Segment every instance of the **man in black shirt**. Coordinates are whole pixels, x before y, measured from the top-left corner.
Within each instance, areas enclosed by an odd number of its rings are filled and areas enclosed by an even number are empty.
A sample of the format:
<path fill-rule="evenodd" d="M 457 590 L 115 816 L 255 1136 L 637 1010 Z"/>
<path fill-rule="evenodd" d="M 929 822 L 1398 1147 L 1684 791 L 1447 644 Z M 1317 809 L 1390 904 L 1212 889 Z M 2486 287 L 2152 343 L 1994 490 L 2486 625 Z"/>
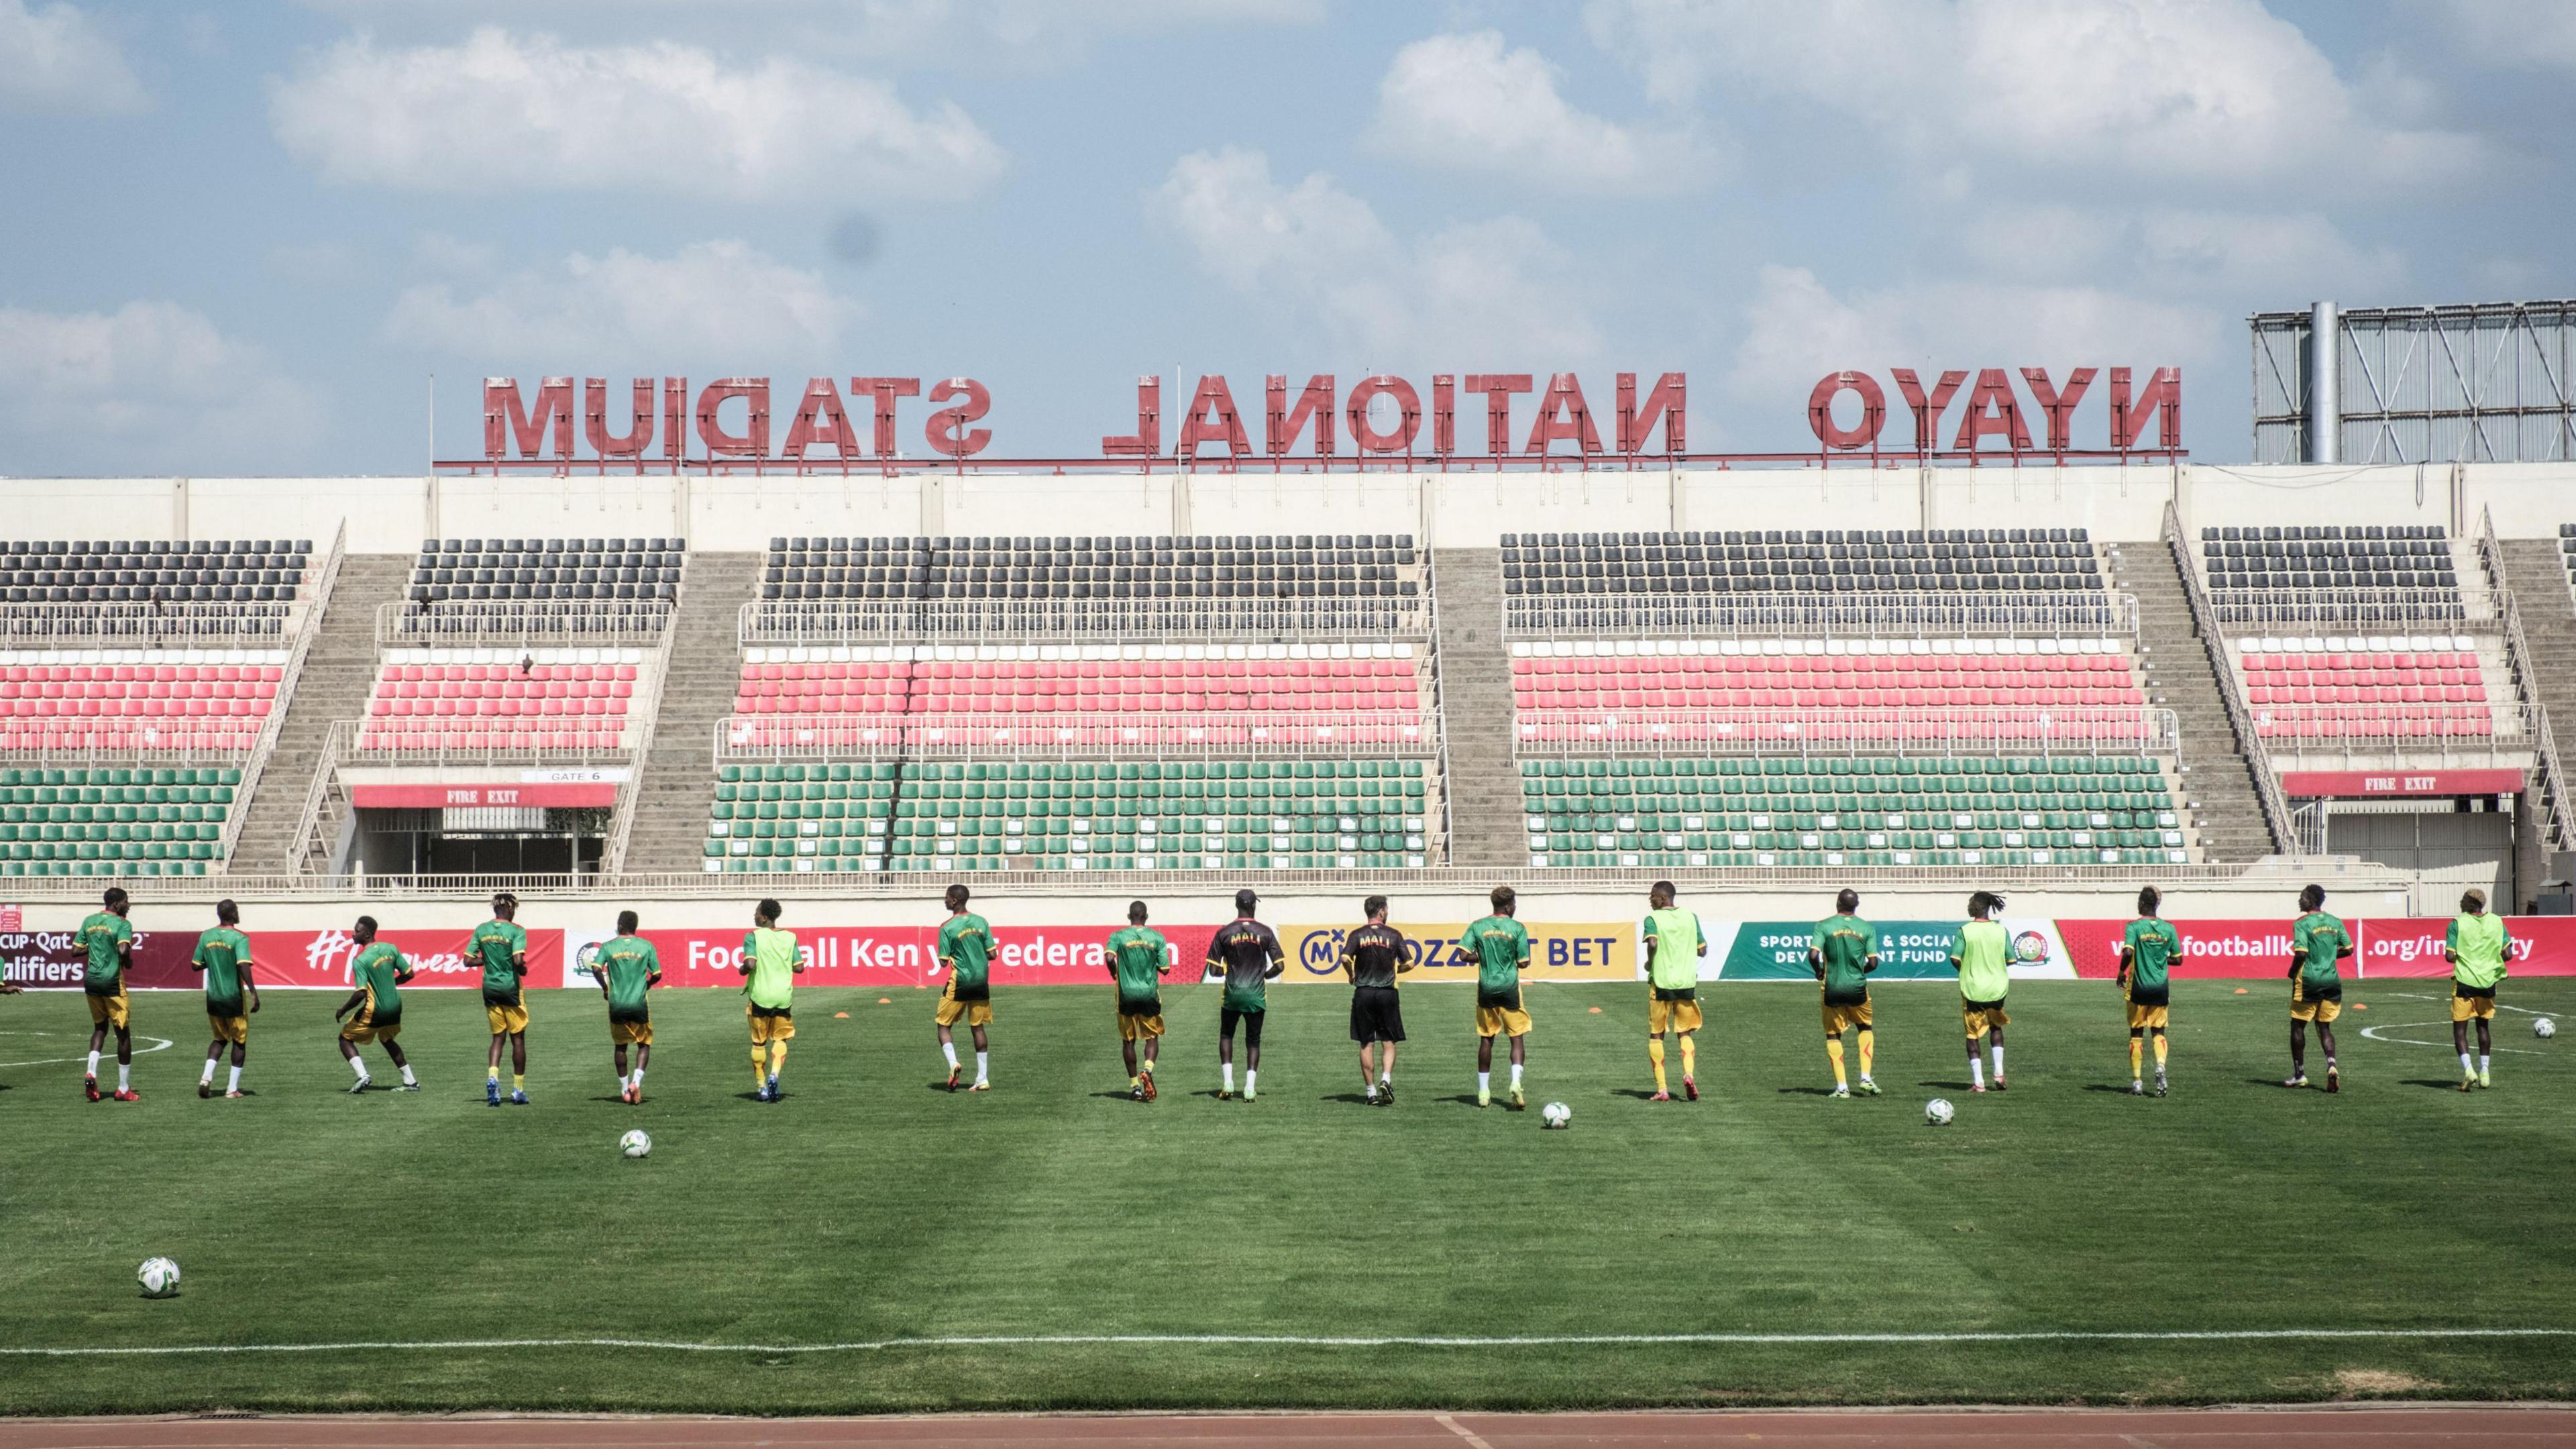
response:
<path fill-rule="evenodd" d="M 1350 1024 L 1351 1039 L 1358 1044 L 1366 1099 L 1370 1105 L 1393 1104 L 1392 1072 L 1398 1043 L 1406 1039 L 1401 1018 L 1397 976 L 1414 968 L 1404 937 L 1385 923 L 1389 904 L 1383 895 L 1371 895 L 1362 905 L 1368 923 L 1346 935 L 1339 964 L 1354 987 Z M 1375 1044 L 1384 1042 L 1383 1067 L 1374 1063 Z"/>
<path fill-rule="evenodd" d="M 1222 1083 L 1218 1098 L 1225 1101 L 1233 1096 L 1233 1041 L 1238 1023 L 1244 1027 L 1248 1055 L 1242 1100 L 1255 1101 L 1263 1021 L 1266 1013 L 1266 982 L 1284 972 L 1284 953 L 1274 931 L 1252 918 L 1257 905 L 1257 893 L 1247 888 L 1236 892 L 1237 919 L 1217 931 L 1211 939 L 1206 965 L 1210 972 L 1222 970 L 1224 979 L 1221 1013 L 1220 1058 Z"/>

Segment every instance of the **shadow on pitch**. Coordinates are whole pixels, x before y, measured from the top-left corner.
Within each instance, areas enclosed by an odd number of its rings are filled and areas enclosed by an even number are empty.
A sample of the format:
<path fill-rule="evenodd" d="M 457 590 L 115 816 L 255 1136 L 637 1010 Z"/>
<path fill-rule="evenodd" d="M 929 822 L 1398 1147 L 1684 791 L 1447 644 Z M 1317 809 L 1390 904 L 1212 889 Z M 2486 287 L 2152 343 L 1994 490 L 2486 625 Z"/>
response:
<path fill-rule="evenodd" d="M 1970 1081 L 1942 1080 L 1940 1081 L 1920 1081 L 1917 1086 L 1938 1090 L 1963 1091 L 1972 1091 L 1974 1084 Z"/>
<path fill-rule="evenodd" d="M 1777 1089 L 1779 1095 L 1803 1095 L 1819 1097 L 1831 1097 L 1834 1089 L 1818 1086 L 1790 1086 Z M 1630 1094 L 1650 1098 L 1652 1094 L 1640 1092 Z"/>
<path fill-rule="evenodd" d="M 2451 1092 L 2456 1092 L 2459 1085 L 2458 1080 L 2412 1079 L 2401 1079 L 2399 1084 L 2412 1087 L 2425 1088 Z"/>

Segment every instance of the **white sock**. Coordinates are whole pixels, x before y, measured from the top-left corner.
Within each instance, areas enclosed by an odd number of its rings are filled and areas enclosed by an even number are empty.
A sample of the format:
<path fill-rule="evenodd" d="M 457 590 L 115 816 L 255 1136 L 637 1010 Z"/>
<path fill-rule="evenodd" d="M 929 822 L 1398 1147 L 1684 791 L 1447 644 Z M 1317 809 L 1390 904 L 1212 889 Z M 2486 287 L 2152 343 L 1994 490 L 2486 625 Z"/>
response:
<path fill-rule="evenodd" d="M 130 1090 L 130 1063 L 120 1062 L 118 1066 L 118 1089 L 120 1092 Z"/>
<path fill-rule="evenodd" d="M 988 1081 L 989 1063 L 989 1052 L 984 1050 L 979 1050 L 975 1053 L 976 1065 L 976 1081 L 981 1083 Z"/>
<path fill-rule="evenodd" d="M 941 1043 L 946 1063 L 949 1069 L 953 1071 L 959 1067 L 960 1063 L 954 1043 L 950 1041 Z"/>
<path fill-rule="evenodd" d="M 634 1089 L 640 1092 L 645 1073 L 645 1067 L 637 1066 L 631 1074 L 631 1083 Z"/>
<path fill-rule="evenodd" d="M 2482 1075 L 2488 1072 L 2491 1058 L 2489 1054 L 2481 1053 L 2478 1058 L 2478 1069 Z"/>
<path fill-rule="evenodd" d="M 216 1060 L 209 1057 L 204 1063 L 200 1080 L 202 1085 L 211 1084 L 216 1067 Z"/>
<path fill-rule="evenodd" d="M 1523 1084 L 1523 1063 L 1511 1063 L 1510 1071 L 1511 1075 L 1511 1085 L 1514 1090 L 1519 1090 Z"/>
<path fill-rule="evenodd" d="M 1999 1042 L 1991 1047 L 1994 1076 L 2000 1081 L 2005 1075 L 2004 1058 L 2004 1047 Z"/>
<path fill-rule="evenodd" d="M 101 1053 L 95 1050 L 88 1052 L 86 1074 L 91 1080 L 96 1077 L 100 1060 Z"/>
<path fill-rule="evenodd" d="M 1231 1063 L 1221 1063 L 1222 1089 L 1231 1093 L 1234 1086 L 1234 1071 Z"/>
<path fill-rule="evenodd" d="M 1378 1095 L 1376 1083 L 1371 1082 L 1366 1085 L 1365 1095 L 1367 1100 L 1374 1101 Z"/>
<path fill-rule="evenodd" d="M 2459 1060 L 2465 1074 L 2473 1070 L 2472 1061 L 2472 1055 L 2468 1052 L 2464 1051 L 2459 1054 Z"/>
<path fill-rule="evenodd" d="M 1378 1081 L 1381 1084 L 1388 1084 L 1391 1080 L 1391 1068 L 1379 1072 Z"/>
<path fill-rule="evenodd" d="M 1971 1065 L 1973 1085 L 1982 1087 L 1984 1083 L 1983 1063 L 1981 1058 L 1972 1053 L 1969 1058 Z"/>
<path fill-rule="evenodd" d="M 630 1090 L 632 1085 L 631 1076 L 618 1076 L 617 1081 L 618 1092 L 621 1096 Z"/>
<path fill-rule="evenodd" d="M 228 1091 L 239 1091 L 242 1067 L 234 1066 L 229 1069 Z"/>
<path fill-rule="evenodd" d="M 1244 1080 L 1245 1096 L 1255 1096 L 1257 1072 L 1256 1068 L 1247 1067 Z"/>
<path fill-rule="evenodd" d="M 352 1056 L 349 1061 L 358 1080 L 364 1082 L 370 1078 L 362 1058 Z"/>
<path fill-rule="evenodd" d="M 1477 1086 L 1480 1095 L 1490 1094 L 1490 1071 L 1480 1070 L 1477 1074 Z"/>
<path fill-rule="evenodd" d="M 406 1085 L 416 1085 L 416 1080 L 413 1073 L 413 1069 L 406 1062 L 399 1067 L 401 1079 Z"/>

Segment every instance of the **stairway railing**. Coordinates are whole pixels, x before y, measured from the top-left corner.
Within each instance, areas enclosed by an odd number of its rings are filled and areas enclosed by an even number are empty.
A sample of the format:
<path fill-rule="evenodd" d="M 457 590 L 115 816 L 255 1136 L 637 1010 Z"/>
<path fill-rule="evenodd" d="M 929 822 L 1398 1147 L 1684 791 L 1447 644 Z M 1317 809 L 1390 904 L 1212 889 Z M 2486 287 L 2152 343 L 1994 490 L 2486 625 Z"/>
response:
<path fill-rule="evenodd" d="M 2215 612 L 2193 562 L 2186 532 L 2175 502 L 2168 498 L 2163 511 L 2162 534 L 2201 642 L 2219 695 L 2246 766 L 2264 824 L 2276 852 L 2284 855 L 2315 853 L 2303 850 L 2285 793 L 2226 654 Z"/>

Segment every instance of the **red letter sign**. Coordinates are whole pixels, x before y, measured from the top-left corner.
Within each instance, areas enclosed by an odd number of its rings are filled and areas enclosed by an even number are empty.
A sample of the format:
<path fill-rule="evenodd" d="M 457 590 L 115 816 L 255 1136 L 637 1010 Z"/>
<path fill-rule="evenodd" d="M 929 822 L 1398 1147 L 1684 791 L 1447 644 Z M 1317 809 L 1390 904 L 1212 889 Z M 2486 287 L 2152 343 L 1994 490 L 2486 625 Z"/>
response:
<path fill-rule="evenodd" d="M 535 458 L 542 452 L 547 428 L 555 429 L 556 457 L 567 460 L 573 456 L 573 379 L 568 376 L 542 378 L 533 419 L 523 405 L 515 379 L 486 377 L 486 456 L 496 461 L 504 457 L 505 430 L 523 458 Z"/>
<path fill-rule="evenodd" d="M 1159 454 L 1159 376 L 1142 376 L 1137 381 L 1137 428 L 1133 434 L 1124 436 L 1104 436 L 1100 442 L 1104 456 L 1138 456 L 1150 458 Z"/>
<path fill-rule="evenodd" d="M 2028 451 L 2031 441 L 2005 372 L 1998 368 L 1981 369 L 1954 442 L 1956 450 L 1974 451 L 1983 437 L 1990 434 L 2006 438 L 2013 451 Z"/>
<path fill-rule="evenodd" d="M 696 408 L 696 429 L 710 456 L 765 458 L 769 450 L 769 384 L 767 378 L 728 378 L 709 384 L 699 395 Z M 745 399 L 750 409 L 746 431 L 739 436 L 725 433 L 717 415 L 722 403 L 736 397 Z"/>
<path fill-rule="evenodd" d="M 584 385 L 584 420 L 586 438 L 600 458 L 640 458 L 649 447 L 654 427 L 654 383 L 652 378 L 637 378 L 632 381 L 630 430 L 625 435 L 613 435 L 607 431 L 606 379 L 587 378 Z"/>
<path fill-rule="evenodd" d="M 967 429 L 966 425 L 984 416 L 989 410 L 989 390 L 972 378 L 952 377 L 930 389 L 927 400 L 936 404 L 962 398 L 963 403 L 933 412 L 925 423 L 925 438 L 932 450 L 944 456 L 962 458 L 980 452 L 991 443 L 990 429 Z"/>
<path fill-rule="evenodd" d="M 833 379 L 825 377 L 811 378 L 784 445 L 783 456 L 789 459 L 802 459 L 807 446 L 826 445 L 833 449 L 836 457 L 844 461 L 859 456 L 858 443 Z"/>
<path fill-rule="evenodd" d="M 2072 372 L 2066 390 L 2061 393 L 2054 389 L 2044 368 L 2026 367 L 2020 370 L 2025 381 L 2046 417 L 2050 450 L 2063 452 L 2070 444 L 2072 414 L 2097 374 L 2095 368 L 2079 367 Z"/>
<path fill-rule="evenodd" d="M 1229 457 L 1240 458 L 1250 454 L 1248 439 L 1240 420 L 1228 385 L 1222 375 L 1203 375 L 1181 424 L 1175 455 L 1195 459 L 1197 446 L 1203 441 L 1224 444 Z"/>
<path fill-rule="evenodd" d="M 1943 372 L 1935 389 L 1927 400 L 1916 373 L 1911 368 L 1894 368 L 1892 374 L 1915 417 L 1915 451 L 1928 454 L 1936 448 L 1935 439 L 1941 415 L 1967 376 L 1966 372 L 1953 370 Z"/>
<path fill-rule="evenodd" d="M 1533 380 L 1530 374 L 1500 375 L 1471 375 L 1464 378 L 1463 389 L 1471 393 L 1485 393 L 1488 399 L 1488 438 L 1490 451 L 1497 459 L 1509 453 L 1510 394 L 1531 392 Z"/>
<path fill-rule="evenodd" d="M 2145 396 L 2131 407 L 2131 368 L 2115 367 L 2110 372 L 2110 442 L 2114 450 L 2127 450 L 2139 445 L 2149 418 L 2158 420 L 2160 444 L 2169 449 L 2180 447 L 2180 381 L 2178 368 L 2159 368 L 2152 374 Z"/>
<path fill-rule="evenodd" d="M 1854 449 L 1875 444 L 1882 431 L 1886 413 L 1884 393 L 1868 374 L 1848 371 L 1825 375 L 1812 390 L 1809 402 L 1809 418 L 1814 435 L 1829 449 Z M 1833 416 L 1833 402 L 1844 389 L 1858 393 L 1862 403 L 1861 422 L 1848 430 L 1838 425 Z"/>
<path fill-rule="evenodd" d="M 1265 380 L 1267 424 L 1266 441 L 1268 454 L 1275 457 L 1288 453 L 1311 416 L 1315 432 L 1315 452 L 1317 457 L 1331 457 L 1335 450 L 1334 406 L 1335 402 L 1335 377 L 1330 374 L 1317 374 L 1303 387 L 1293 411 L 1286 404 L 1286 375 L 1268 375 Z"/>
<path fill-rule="evenodd" d="M 1599 439 L 1575 374 L 1553 374 L 1548 389 L 1543 396 L 1524 451 L 1531 456 L 1545 455 L 1550 443 L 1558 440 L 1573 441 L 1581 453 L 1588 456 L 1600 451 Z"/>
<path fill-rule="evenodd" d="M 1420 421 L 1419 395 L 1403 379 L 1389 375 L 1376 375 L 1356 385 L 1348 400 L 1346 418 L 1357 448 L 1364 453 L 1401 453 L 1409 450 L 1418 432 Z M 1396 400 L 1400 413 L 1398 428 L 1395 432 L 1381 433 L 1373 428 L 1368 417 L 1370 403 L 1383 392 Z"/>
<path fill-rule="evenodd" d="M 1617 374 L 1617 399 L 1620 452 L 1632 455 L 1644 451 L 1646 439 L 1659 417 L 1665 425 L 1664 452 L 1671 456 L 1685 452 L 1685 412 L 1686 378 L 1681 372 L 1662 373 L 1639 409 L 1636 398 L 1636 373 Z"/>
<path fill-rule="evenodd" d="M 879 459 L 894 455 L 895 398 L 920 395 L 920 381 L 914 378 L 869 377 L 852 377 L 850 387 L 853 398 L 863 393 L 872 395 L 874 410 L 873 451 Z"/>

